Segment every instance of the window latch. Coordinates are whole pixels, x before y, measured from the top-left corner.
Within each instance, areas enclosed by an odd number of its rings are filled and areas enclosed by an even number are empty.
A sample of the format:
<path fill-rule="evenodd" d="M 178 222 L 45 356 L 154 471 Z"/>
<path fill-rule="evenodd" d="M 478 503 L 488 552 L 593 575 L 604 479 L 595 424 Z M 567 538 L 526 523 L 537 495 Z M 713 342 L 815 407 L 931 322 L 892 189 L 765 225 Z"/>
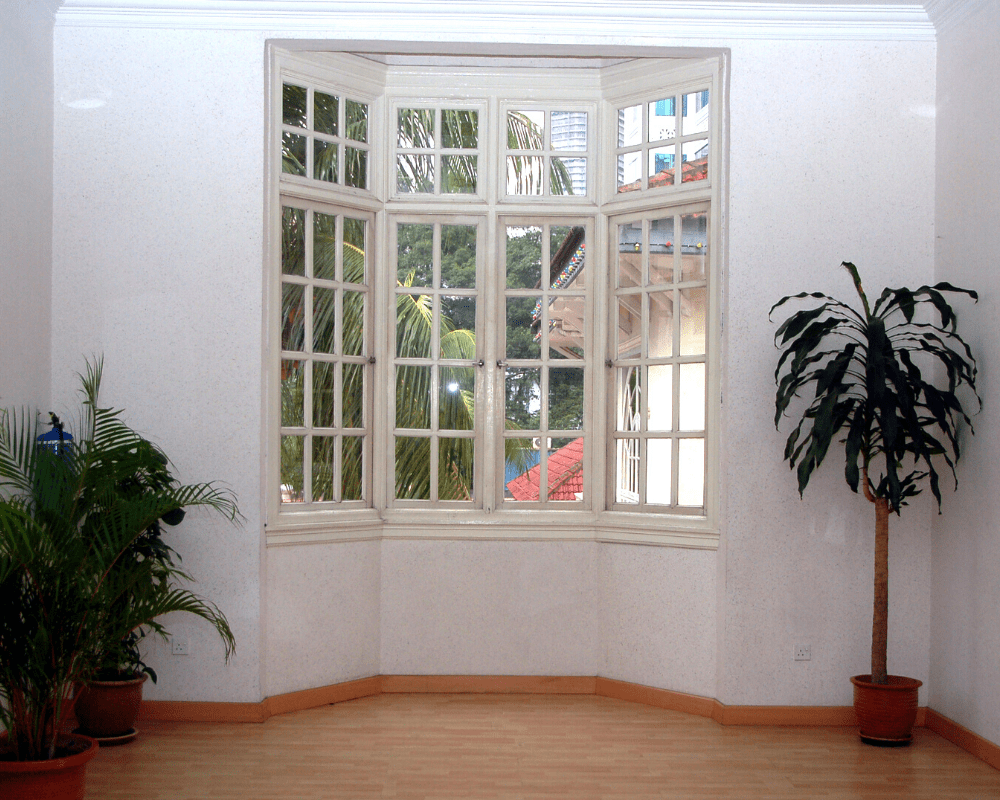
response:
<path fill-rule="evenodd" d="M 613 363 L 612 359 L 608 358 L 605 362 L 605 366 L 608 368 L 612 368 L 613 367 Z"/>
<path fill-rule="evenodd" d="M 496 362 L 496 367 L 499 369 L 503 369 L 506 364 L 505 360 L 499 359 Z"/>
<path fill-rule="evenodd" d="M 371 364 L 375 364 L 376 363 L 376 359 L 374 355 L 368 357 L 367 363 Z"/>
<path fill-rule="evenodd" d="M 482 367 L 484 367 L 485 363 L 486 362 L 482 359 L 481 359 L 477 361 L 477 366 Z"/>

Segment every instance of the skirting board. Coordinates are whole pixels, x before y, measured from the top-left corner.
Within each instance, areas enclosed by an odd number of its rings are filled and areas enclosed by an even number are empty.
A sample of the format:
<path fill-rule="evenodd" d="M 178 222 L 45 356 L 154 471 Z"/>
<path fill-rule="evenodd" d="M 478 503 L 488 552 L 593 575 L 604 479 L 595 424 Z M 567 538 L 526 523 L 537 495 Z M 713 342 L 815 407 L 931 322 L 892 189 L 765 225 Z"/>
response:
<path fill-rule="evenodd" d="M 353 681 L 269 697 L 258 703 L 162 701 L 144 700 L 139 719 L 202 722 L 263 722 L 272 716 L 385 693 L 453 693 L 592 694 L 710 718 L 723 725 L 764 726 L 852 726 L 856 724 L 853 706 L 747 706 L 725 705 L 716 699 L 600 677 L 586 676 L 478 676 L 380 675 Z M 980 736 L 929 708 L 920 707 L 917 714 L 916 726 L 924 726 L 993 767 L 1000 770 L 1000 746 Z"/>

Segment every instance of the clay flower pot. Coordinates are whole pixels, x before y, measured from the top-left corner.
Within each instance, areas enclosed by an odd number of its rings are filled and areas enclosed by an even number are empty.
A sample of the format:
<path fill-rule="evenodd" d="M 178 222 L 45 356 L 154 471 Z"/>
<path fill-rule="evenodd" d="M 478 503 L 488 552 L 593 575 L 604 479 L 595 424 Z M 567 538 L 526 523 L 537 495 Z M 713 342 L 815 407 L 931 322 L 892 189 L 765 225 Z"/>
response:
<path fill-rule="evenodd" d="M 6 735 L 0 742 L 0 797 L 22 800 L 83 800 L 85 792 L 85 776 L 86 764 L 98 753 L 98 743 L 90 737 L 79 735 L 67 735 L 60 739 L 60 745 L 64 745 L 70 754 L 63 757 L 42 761 L 8 761 L 3 758 Z"/>
<path fill-rule="evenodd" d="M 76 702 L 75 711 L 81 733 L 99 740 L 132 738 L 135 734 L 134 725 L 140 710 L 142 698 L 142 687 L 148 676 L 144 673 L 136 677 L 127 680 L 109 681 L 93 680 L 81 689 L 79 697 Z"/>
<path fill-rule="evenodd" d="M 891 746 L 907 745 L 912 739 L 912 729 L 916 718 L 919 687 L 923 684 L 920 680 L 899 676 L 889 675 L 887 685 L 870 683 L 871 675 L 859 675 L 851 678 L 854 689 L 854 707 L 857 715 L 860 738 L 868 744 Z"/>

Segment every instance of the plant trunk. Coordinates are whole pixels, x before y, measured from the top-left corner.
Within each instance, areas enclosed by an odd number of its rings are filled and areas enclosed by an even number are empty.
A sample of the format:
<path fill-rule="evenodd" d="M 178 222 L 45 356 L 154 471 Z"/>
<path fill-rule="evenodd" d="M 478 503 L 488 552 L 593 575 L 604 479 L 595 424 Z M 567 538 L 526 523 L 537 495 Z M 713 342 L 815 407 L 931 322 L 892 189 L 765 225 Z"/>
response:
<path fill-rule="evenodd" d="M 887 639 L 888 617 L 888 529 L 889 507 L 887 498 L 875 498 L 876 520 L 875 535 L 874 590 L 871 666 L 871 683 L 883 685 L 887 684 Z"/>

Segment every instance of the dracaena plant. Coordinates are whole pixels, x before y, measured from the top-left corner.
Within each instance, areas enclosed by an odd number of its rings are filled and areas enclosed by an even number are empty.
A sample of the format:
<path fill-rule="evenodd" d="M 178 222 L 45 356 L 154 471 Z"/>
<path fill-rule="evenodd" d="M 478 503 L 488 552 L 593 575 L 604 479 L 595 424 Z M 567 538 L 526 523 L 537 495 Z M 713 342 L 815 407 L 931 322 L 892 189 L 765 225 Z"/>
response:
<path fill-rule="evenodd" d="M 783 416 L 793 412 L 799 420 L 787 438 L 783 457 L 796 472 L 800 496 L 835 440 L 844 447 L 846 482 L 854 493 L 860 491 L 875 507 L 875 573 L 871 677 L 874 684 L 887 684 L 888 552 L 888 519 L 928 485 L 941 511 L 940 469 L 945 466 L 957 486 L 955 466 L 960 456 L 960 423 L 973 429 L 962 399 L 980 401 L 975 389 L 976 363 L 968 346 L 956 331 L 956 315 L 945 296 L 965 294 L 977 301 L 977 292 L 943 283 L 911 289 L 885 289 L 873 305 L 869 301 L 854 263 L 842 262 L 852 278 L 861 309 L 821 293 L 803 293 L 783 298 L 771 308 L 771 313 L 791 301 L 817 301 L 783 320 L 774 337 L 781 353 L 775 373 L 776 391 L 775 425 L 779 428 Z"/>

